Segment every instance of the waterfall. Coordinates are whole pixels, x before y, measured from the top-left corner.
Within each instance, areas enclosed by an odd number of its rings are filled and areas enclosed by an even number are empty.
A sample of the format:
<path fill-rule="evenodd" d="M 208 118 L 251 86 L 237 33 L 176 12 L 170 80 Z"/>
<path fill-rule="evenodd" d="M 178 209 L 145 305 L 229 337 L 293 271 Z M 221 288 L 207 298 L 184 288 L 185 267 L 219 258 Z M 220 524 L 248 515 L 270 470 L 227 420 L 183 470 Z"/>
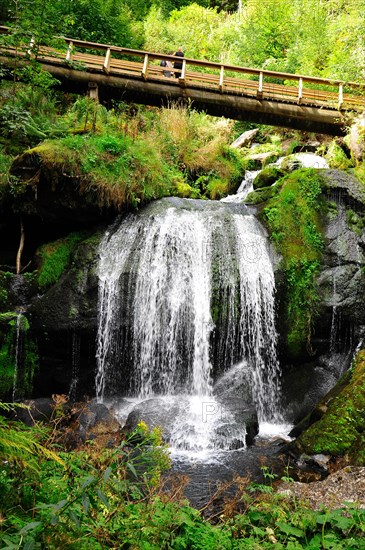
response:
<path fill-rule="evenodd" d="M 74 402 L 77 398 L 77 392 L 79 380 L 80 362 L 80 350 L 81 340 L 79 335 L 73 330 L 72 337 L 72 377 L 68 393 L 68 397 L 70 401 Z"/>
<path fill-rule="evenodd" d="M 22 370 L 24 366 L 24 326 L 25 320 L 23 313 L 18 313 L 16 320 L 15 347 L 15 359 L 13 379 L 12 400 L 14 402 L 16 401 L 18 390 L 18 381 L 20 377 Z"/>
<path fill-rule="evenodd" d="M 136 397 L 140 400 L 157 397 L 181 395 L 189 396 L 188 408 L 197 416 L 197 396 L 214 403 L 214 381 L 232 369 L 249 369 L 246 379 L 260 421 L 279 421 L 279 367 L 276 355 L 276 334 L 274 320 L 274 275 L 265 232 L 254 216 L 249 215 L 245 206 L 184 199 L 161 199 L 138 214 L 131 214 L 106 232 L 99 249 L 99 300 L 96 389 L 98 401 L 121 395 Z"/>

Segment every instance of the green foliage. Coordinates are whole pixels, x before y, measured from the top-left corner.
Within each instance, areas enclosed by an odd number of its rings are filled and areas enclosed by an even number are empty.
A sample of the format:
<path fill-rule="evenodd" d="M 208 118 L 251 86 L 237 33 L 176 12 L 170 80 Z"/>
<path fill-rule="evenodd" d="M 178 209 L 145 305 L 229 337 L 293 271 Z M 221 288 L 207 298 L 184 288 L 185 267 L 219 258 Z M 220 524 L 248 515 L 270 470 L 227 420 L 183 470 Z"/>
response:
<path fill-rule="evenodd" d="M 269 229 L 271 238 L 283 257 L 283 268 L 286 278 L 286 302 L 285 300 L 288 351 L 293 357 L 297 357 L 304 351 L 311 352 L 311 330 L 313 319 L 316 314 L 316 306 L 318 298 L 316 288 L 316 277 L 319 272 L 320 260 L 323 247 L 323 240 L 321 232 L 320 211 L 324 206 L 321 198 L 322 186 L 322 178 L 318 170 L 312 169 L 301 169 L 290 174 L 280 180 L 281 188 L 280 193 L 271 199 L 268 205 L 263 211 L 262 217 Z"/>
<path fill-rule="evenodd" d="M 23 468 L 35 471 L 39 470 L 39 459 L 44 458 L 52 460 L 62 466 L 64 465 L 63 461 L 57 454 L 40 444 L 37 439 L 41 438 L 44 434 L 41 429 L 35 430 L 30 430 L 25 426 L 18 422 L 11 422 L 0 415 L 0 460 L 7 465 L 2 467 L 10 470 L 16 467 Z M 26 407 L 18 404 L 9 404 L 0 402 L 0 409 L 7 412 L 14 411 L 19 407 Z M 3 478 L 0 474 L 0 487 L 2 484 Z"/>
<path fill-rule="evenodd" d="M 24 147 L 33 146 L 48 137 L 53 137 L 61 135 L 65 132 L 66 128 L 65 122 L 58 116 L 57 99 L 53 93 L 21 84 L 11 85 L 7 83 L 0 86 L 0 138 L 3 149 L 3 154 L 9 158 L 11 154 L 20 152 Z M 0 184 L 8 182 L 9 176 L 5 172 L 3 177 L 0 173 Z M 9 166 L 8 159 L 4 166 Z"/>
<path fill-rule="evenodd" d="M 84 235 L 79 233 L 72 233 L 66 237 L 50 243 L 41 246 L 39 250 L 39 254 L 41 261 L 41 265 L 38 271 L 38 284 L 42 287 L 47 287 L 57 282 L 69 264 L 74 249 L 79 242 L 83 239 Z"/>
<path fill-rule="evenodd" d="M 33 381 L 34 375 L 38 367 L 38 353 L 37 346 L 29 332 L 29 324 L 27 318 L 23 315 L 12 312 L 0 313 L 0 321 L 2 324 L 0 335 L 0 397 L 13 397 L 17 399 L 23 398 L 31 393 L 33 385 Z"/>
<path fill-rule="evenodd" d="M 201 195 L 220 198 L 236 189 L 242 178 L 244 164 L 239 153 L 228 147 L 232 126 L 228 121 L 216 119 L 190 109 L 172 106 L 167 109 L 139 109 L 131 114 L 121 104 L 108 113 L 105 109 L 83 97 L 77 100 L 65 116 L 65 121 L 73 126 L 73 132 L 61 139 L 46 141 L 37 147 L 26 152 L 32 163 L 39 162 L 47 172 L 54 175 L 54 182 L 61 181 L 61 173 L 70 177 L 68 184 L 76 186 L 75 193 L 83 196 L 86 202 L 103 207 L 128 208 L 137 206 L 151 200 L 171 195 L 196 198 Z M 12 184 L 9 188 L 21 207 L 23 194 L 30 184 L 33 188 L 36 183 L 31 180 Z M 209 178 L 199 180 L 202 173 Z M 215 181 L 208 187 L 210 180 Z"/>
<path fill-rule="evenodd" d="M 160 550 L 161 548 L 207 550 L 218 548 L 222 550 L 265 549 L 311 549 L 334 548 L 349 549 L 364 548 L 365 511 L 351 503 L 338 510 L 311 510 L 307 505 L 287 496 L 275 494 L 272 484 L 276 476 L 267 468 L 262 468 L 266 484 L 245 484 L 235 499 L 242 512 L 232 513 L 232 502 L 228 501 L 214 526 L 206 520 L 181 497 L 183 485 L 173 485 L 171 489 L 161 486 L 161 474 L 170 466 L 166 450 L 161 444 L 161 432 L 157 429 L 150 431 L 143 422 L 114 449 L 99 448 L 91 443 L 82 450 L 57 455 L 50 449 L 47 434 L 54 436 L 54 431 L 50 432 L 37 426 L 30 429 L 0 417 L 0 511 L 2 519 L 0 526 L 0 539 L 4 548 L 80 548 L 84 549 L 127 548 Z"/>

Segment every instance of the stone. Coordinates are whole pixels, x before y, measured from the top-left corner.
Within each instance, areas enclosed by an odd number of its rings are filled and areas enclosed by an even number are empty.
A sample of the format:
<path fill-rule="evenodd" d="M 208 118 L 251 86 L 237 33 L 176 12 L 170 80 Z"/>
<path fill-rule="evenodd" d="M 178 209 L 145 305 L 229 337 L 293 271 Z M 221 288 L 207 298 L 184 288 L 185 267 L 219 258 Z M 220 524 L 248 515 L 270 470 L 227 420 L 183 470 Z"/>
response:
<path fill-rule="evenodd" d="M 230 146 L 232 148 L 240 148 L 249 145 L 258 133 L 259 132 L 259 128 L 249 130 L 240 135 Z"/>
<path fill-rule="evenodd" d="M 356 161 L 360 162 L 365 159 L 365 113 L 361 114 L 351 128 L 348 142 L 352 154 Z"/>
<path fill-rule="evenodd" d="M 54 409 L 56 404 L 53 398 L 45 397 L 31 400 L 27 400 L 22 403 L 28 408 L 23 408 L 17 407 L 14 414 L 14 418 L 21 421 L 28 426 L 34 426 L 35 423 L 40 422 L 49 423 L 54 413 Z"/>
<path fill-rule="evenodd" d="M 274 151 L 268 151 L 270 152 L 266 152 L 254 154 L 249 155 L 247 158 L 250 162 L 250 169 L 260 169 L 271 162 L 275 162 L 277 160 L 278 156 L 276 152 Z M 251 166 L 252 163 L 255 166 Z"/>

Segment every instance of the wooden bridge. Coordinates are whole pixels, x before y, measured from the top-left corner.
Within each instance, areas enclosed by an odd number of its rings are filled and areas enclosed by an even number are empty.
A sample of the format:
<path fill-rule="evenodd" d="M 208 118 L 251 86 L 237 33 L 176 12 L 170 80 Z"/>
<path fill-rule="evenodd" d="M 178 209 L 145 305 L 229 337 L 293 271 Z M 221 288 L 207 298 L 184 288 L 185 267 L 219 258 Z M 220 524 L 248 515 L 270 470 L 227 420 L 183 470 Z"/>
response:
<path fill-rule="evenodd" d="M 165 75 L 166 68 L 160 66 L 161 60 L 176 62 L 176 57 L 158 53 L 130 49 L 114 46 L 63 38 L 58 40 L 56 47 L 39 45 L 32 39 L 29 44 L 12 45 L 10 40 L 0 41 L 0 64 L 11 69 L 29 62 L 31 58 L 36 58 L 43 68 L 60 81 L 62 89 L 76 93 L 89 93 L 104 100 L 114 98 L 157 106 L 180 102 L 191 105 L 198 110 L 203 110 L 211 115 L 335 135 L 342 135 L 350 113 L 365 111 L 365 85 L 354 83 L 230 65 L 187 58 L 182 58 L 182 68 L 176 76 L 172 68 L 171 77 Z M 11 36 L 10 28 L 0 26 L 0 34 Z"/>

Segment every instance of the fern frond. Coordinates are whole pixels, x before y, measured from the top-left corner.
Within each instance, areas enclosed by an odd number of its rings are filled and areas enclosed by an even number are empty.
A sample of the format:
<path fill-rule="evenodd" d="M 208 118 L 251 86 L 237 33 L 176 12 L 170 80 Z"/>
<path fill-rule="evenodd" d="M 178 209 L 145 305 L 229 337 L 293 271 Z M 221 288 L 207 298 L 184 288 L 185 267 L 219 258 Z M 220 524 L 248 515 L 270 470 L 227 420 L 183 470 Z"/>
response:
<path fill-rule="evenodd" d="M 0 461 L 8 462 L 12 465 L 16 464 L 35 471 L 39 470 L 39 462 L 42 458 L 54 461 L 63 466 L 64 462 L 56 453 L 48 449 L 36 441 L 33 434 L 25 427 L 17 423 L 7 421 L 4 417 L 0 416 Z"/>

